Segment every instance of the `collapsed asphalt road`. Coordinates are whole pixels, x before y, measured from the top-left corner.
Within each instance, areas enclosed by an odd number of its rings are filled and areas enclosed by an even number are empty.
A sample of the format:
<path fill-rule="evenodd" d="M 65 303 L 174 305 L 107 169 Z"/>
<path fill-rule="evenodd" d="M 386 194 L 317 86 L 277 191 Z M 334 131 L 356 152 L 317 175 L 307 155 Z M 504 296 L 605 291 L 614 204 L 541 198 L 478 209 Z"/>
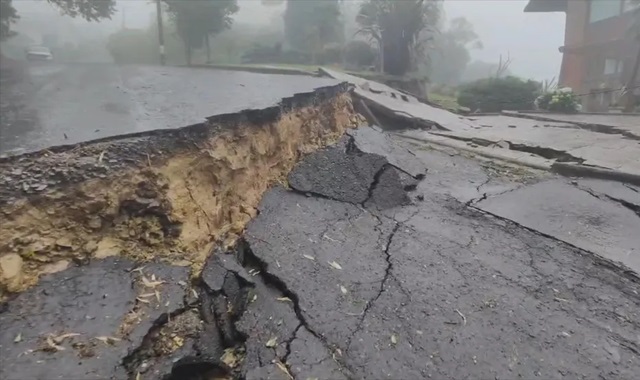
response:
<path fill-rule="evenodd" d="M 169 129 L 201 123 L 209 116 L 238 112 L 247 109 L 261 109 L 275 105 L 283 98 L 320 87 L 338 84 L 335 80 L 323 78 L 202 69 L 132 65 L 96 64 L 48 64 L 37 63 L 30 64 L 16 83 L 3 85 L 0 92 L 4 112 L 0 116 L 0 156 L 35 151 L 53 146 L 76 143 L 119 135 L 159 129 Z"/>
<path fill-rule="evenodd" d="M 119 258 L 99 260 L 45 277 L 39 284 L 5 304 L 0 315 L 1 378 L 62 378 L 199 379 L 222 378 L 262 379 L 457 378 L 590 378 L 633 379 L 640 370 L 640 282 L 635 272 L 618 263 L 579 248 L 551 235 L 483 210 L 483 202 L 542 184 L 552 187 L 574 184 L 542 173 L 471 160 L 453 151 L 443 152 L 412 145 L 368 127 L 362 127 L 334 145 L 307 156 L 288 176 L 287 187 L 277 186 L 265 193 L 257 213 L 234 248 L 210 255 L 201 274 L 191 279 L 183 268 L 158 263 L 140 264 Z M 535 194 L 519 199 L 527 204 Z"/>

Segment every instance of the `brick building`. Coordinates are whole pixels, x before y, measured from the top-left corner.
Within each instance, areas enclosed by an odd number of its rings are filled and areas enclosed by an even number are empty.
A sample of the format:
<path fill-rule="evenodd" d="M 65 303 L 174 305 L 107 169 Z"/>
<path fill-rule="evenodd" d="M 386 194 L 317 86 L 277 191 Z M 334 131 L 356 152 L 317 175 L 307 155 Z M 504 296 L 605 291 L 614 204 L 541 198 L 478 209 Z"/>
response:
<path fill-rule="evenodd" d="M 559 47 L 563 57 L 559 80 L 561 86 L 571 87 L 576 93 L 582 94 L 591 92 L 595 94 L 583 98 L 583 106 L 592 111 L 604 110 L 618 101 L 621 92 L 615 90 L 621 88 L 630 78 L 640 45 L 628 31 L 633 19 L 639 14 L 634 12 L 634 2 L 629 0 L 529 0 L 524 12 L 565 12 L 566 18 L 564 46 Z"/>

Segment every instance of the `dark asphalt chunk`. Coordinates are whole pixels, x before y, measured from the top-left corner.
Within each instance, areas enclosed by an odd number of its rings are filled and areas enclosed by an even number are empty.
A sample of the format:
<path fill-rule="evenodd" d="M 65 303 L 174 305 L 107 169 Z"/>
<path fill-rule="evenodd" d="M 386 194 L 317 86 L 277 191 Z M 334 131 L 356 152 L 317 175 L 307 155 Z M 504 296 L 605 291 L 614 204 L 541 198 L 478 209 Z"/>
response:
<path fill-rule="evenodd" d="M 378 174 L 387 163 L 386 159 L 379 155 L 352 152 L 346 153 L 348 140 L 344 137 L 340 143 L 312 154 L 296 166 L 288 176 L 289 185 L 294 189 L 303 193 L 309 193 L 324 197 L 354 204 L 361 204 L 369 198 L 371 186 Z"/>
<path fill-rule="evenodd" d="M 134 263 L 126 259 L 110 258 L 94 261 L 86 266 L 72 268 L 63 272 L 47 276 L 35 287 L 8 302 L 7 310 L 0 315 L 0 344 L 3 364 L 0 368 L 1 377 L 8 379 L 37 379 L 104 378 L 121 379 L 127 377 L 121 363 L 122 359 L 141 343 L 142 339 L 159 317 L 171 308 L 181 308 L 184 292 L 178 282 L 188 279 L 188 268 L 151 264 L 139 271 L 131 271 L 136 268 Z M 141 279 L 143 275 L 148 282 L 153 288 L 145 287 Z M 65 334 L 79 334 L 64 338 Z M 157 301 L 155 290 L 162 301 Z"/>
<path fill-rule="evenodd" d="M 390 164 L 404 171 L 411 176 L 417 179 L 421 179 L 426 175 L 427 167 L 423 162 L 415 159 L 415 148 L 411 147 L 407 144 L 401 145 L 388 134 L 382 132 L 374 128 L 361 128 L 347 132 L 353 139 L 354 146 L 361 152 L 380 155 L 385 157 Z"/>
<path fill-rule="evenodd" d="M 358 204 L 368 207 L 382 210 L 407 204 L 411 201 L 406 192 L 415 190 L 419 180 L 424 178 L 424 173 L 414 176 L 398 167 L 391 165 L 385 157 L 375 154 L 362 152 L 355 144 L 357 140 L 353 137 L 345 137 L 338 144 L 314 153 L 307 157 L 292 170 L 288 177 L 289 184 L 293 190 L 306 194 L 310 194 L 347 203 Z"/>
<path fill-rule="evenodd" d="M 306 329 L 304 317 L 300 313 L 297 296 L 289 292 L 267 269 L 264 262 L 259 261 L 253 254 L 246 242 L 240 242 L 235 256 L 222 254 L 210 257 L 203 271 L 202 277 L 210 291 L 224 293 L 228 308 L 236 310 L 232 328 L 237 330 L 236 343 L 241 346 L 241 355 L 244 359 L 240 370 L 244 378 L 260 378 L 289 379 L 289 374 L 316 373 L 332 373 L 338 375 L 342 373 L 337 363 L 332 361 L 320 363 L 311 360 L 310 354 L 324 358 L 331 358 L 331 353 L 318 338 Z M 227 286 L 230 278 L 240 279 L 244 286 L 251 284 L 246 296 L 239 301 L 237 295 L 232 294 L 236 286 Z M 230 346 L 229 341 L 224 346 Z"/>
<path fill-rule="evenodd" d="M 219 292 L 224 291 L 224 287 L 227 277 L 234 276 L 239 276 L 252 285 L 254 279 L 247 273 L 245 269 L 238 261 L 235 255 L 225 253 L 219 250 L 208 258 L 201 274 L 201 279 L 211 292 Z"/>
<path fill-rule="evenodd" d="M 334 356 L 340 358 L 339 353 L 330 353 L 317 338 L 304 329 L 300 329 L 296 334 L 296 338 L 290 343 L 290 351 L 287 362 L 290 363 L 291 374 L 297 379 L 333 379 L 337 380 L 353 378 L 353 374 L 344 374 L 345 370 L 341 369 Z"/>
<path fill-rule="evenodd" d="M 237 328 L 247 339 L 245 345 L 246 358 L 243 366 L 248 373 L 254 368 L 265 367 L 276 367 L 276 361 L 285 363 L 291 341 L 295 339 L 296 333 L 301 325 L 293 309 L 293 300 L 288 300 L 283 294 L 273 287 L 267 285 L 260 279 L 256 284 L 256 288 L 250 293 L 249 303 L 245 312 L 237 323 Z M 281 376 L 286 377 L 284 372 L 280 370 Z"/>
<path fill-rule="evenodd" d="M 0 368 L 2 378 L 11 379 L 96 378 L 125 378 L 124 369 L 119 366 L 121 359 L 133 345 L 130 341 L 117 342 L 114 348 L 101 341 L 95 341 L 95 337 L 115 337 L 125 316 L 133 306 L 136 294 L 131 284 L 130 272 L 134 265 L 128 260 L 109 259 L 90 266 L 76 268 L 42 279 L 40 284 L 9 302 L 8 310 L 0 315 L 1 326 L 0 337 L 3 364 Z M 82 334 L 64 341 L 64 350 L 55 352 L 38 351 L 47 335 L 59 336 L 68 333 Z M 86 348 L 73 349 L 73 343 L 83 344 Z"/>
<path fill-rule="evenodd" d="M 374 183 L 371 185 L 372 189 L 370 193 L 369 198 L 365 203 L 365 207 L 384 210 L 399 206 L 409 205 L 411 200 L 406 190 L 413 190 L 417 185 L 417 181 L 394 167 L 390 166 L 386 166 L 376 177 Z"/>

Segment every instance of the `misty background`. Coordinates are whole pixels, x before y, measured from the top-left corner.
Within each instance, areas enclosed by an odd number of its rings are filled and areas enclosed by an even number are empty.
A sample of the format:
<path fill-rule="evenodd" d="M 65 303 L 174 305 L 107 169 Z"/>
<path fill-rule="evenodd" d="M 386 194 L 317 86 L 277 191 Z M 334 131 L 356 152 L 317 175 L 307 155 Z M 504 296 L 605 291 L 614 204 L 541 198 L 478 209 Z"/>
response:
<path fill-rule="evenodd" d="M 467 65 L 477 67 L 480 72 L 469 78 L 458 78 L 452 82 L 477 79 L 486 70 L 488 76 L 501 58 L 510 58 L 509 73 L 526 79 L 545 80 L 558 76 L 561 59 L 558 49 L 563 43 L 565 13 L 523 13 L 527 0 L 446 0 L 443 4 L 444 15 L 439 22 L 440 33 L 446 32 L 452 21 L 462 17 L 468 21 L 477 37 L 468 42 L 465 47 L 471 58 Z M 23 56 L 24 45 L 57 45 L 56 59 L 62 61 L 97 62 L 112 62 L 115 56 L 109 49 L 109 42 L 114 34 L 127 30 L 132 40 L 139 38 L 144 30 L 146 40 L 156 38 L 156 5 L 148 0 L 117 0 L 116 13 L 109 19 L 99 22 L 89 22 L 82 19 L 61 15 L 60 11 L 43 0 L 14 0 L 13 4 L 21 18 L 11 27 L 18 34 L 4 42 L 2 48 L 3 54 L 17 59 Z M 232 28 L 212 37 L 210 41 L 212 60 L 218 63 L 239 63 L 247 50 L 256 49 L 258 45 L 270 46 L 282 42 L 284 30 L 283 15 L 287 4 L 282 1 L 238 0 L 239 11 L 232 15 L 233 23 Z M 345 40 L 350 40 L 359 28 L 355 20 L 361 1 L 344 1 L 340 7 L 341 19 L 344 24 Z M 172 49 L 172 43 L 178 51 L 179 40 L 170 25 L 166 25 L 167 49 Z M 430 75 L 430 81 L 448 81 L 446 73 L 439 73 L 443 80 L 437 80 Z M 150 57 L 157 55 L 157 50 L 152 47 L 148 53 Z M 193 61 L 206 60 L 201 52 Z M 433 53 L 431 59 L 437 61 L 437 54 Z M 172 63 L 183 64 L 177 55 L 177 61 Z M 445 68 L 449 62 L 441 62 Z"/>

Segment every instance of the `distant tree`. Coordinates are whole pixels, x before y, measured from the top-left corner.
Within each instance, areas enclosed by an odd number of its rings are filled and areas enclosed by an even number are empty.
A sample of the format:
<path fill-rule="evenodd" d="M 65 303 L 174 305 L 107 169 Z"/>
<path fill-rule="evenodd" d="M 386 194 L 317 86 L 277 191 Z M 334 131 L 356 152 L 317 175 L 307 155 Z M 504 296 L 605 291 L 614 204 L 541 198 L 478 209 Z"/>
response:
<path fill-rule="evenodd" d="M 191 64 L 193 49 L 197 49 L 206 45 L 208 54 L 209 54 L 209 36 L 217 34 L 231 27 L 233 20 L 231 16 L 239 10 L 236 0 L 164 0 L 167 5 L 167 9 L 176 27 L 177 33 L 183 41 L 185 46 L 185 55 L 188 66 Z"/>
<path fill-rule="evenodd" d="M 16 22 L 18 18 L 19 18 L 15 9 L 12 5 L 10 0 L 0 0 L 0 42 L 15 34 L 12 32 L 10 27 L 12 23 Z"/>
<path fill-rule="evenodd" d="M 379 46 L 381 71 L 394 75 L 403 75 L 415 68 L 418 57 L 422 54 L 425 47 L 424 43 L 429 40 L 435 31 L 440 15 L 440 1 L 436 0 L 367 0 L 362 4 L 356 20 L 360 26 L 358 33 L 366 36 L 375 41 Z"/>
<path fill-rule="evenodd" d="M 53 5 L 62 11 L 62 13 L 73 17 L 81 17 L 89 21 L 98 21 L 105 18 L 110 18 L 115 11 L 115 0 L 47 0 L 47 2 Z M 0 0 L 0 40 L 4 40 L 12 35 L 10 28 L 11 24 L 17 21 L 19 17 L 14 7 L 11 0 Z"/>
<path fill-rule="evenodd" d="M 340 42 L 344 37 L 344 31 L 342 22 L 340 16 L 340 0 L 288 0 L 286 9 L 284 14 L 285 32 L 285 38 L 290 47 L 296 50 L 310 53 L 315 64 L 317 53 L 321 51 L 326 44 L 333 42 Z"/>
<path fill-rule="evenodd" d="M 89 21 L 98 21 L 105 18 L 110 18 L 116 10 L 116 0 L 46 0 L 50 3 L 60 9 L 63 13 L 72 17 L 81 17 Z"/>
<path fill-rule="evenodd" d="M 471 23 L 466 18 L 456 18 L 451 20 L 447 29 L 439 33 L 435 34 L 432 44 L 433 48 L 429 63 L 429 79 L 434 83 L 450 85 L 456 85 L 460 83 L 462 76 L 471 60 L 470 50 L 483 47 Z"/>

